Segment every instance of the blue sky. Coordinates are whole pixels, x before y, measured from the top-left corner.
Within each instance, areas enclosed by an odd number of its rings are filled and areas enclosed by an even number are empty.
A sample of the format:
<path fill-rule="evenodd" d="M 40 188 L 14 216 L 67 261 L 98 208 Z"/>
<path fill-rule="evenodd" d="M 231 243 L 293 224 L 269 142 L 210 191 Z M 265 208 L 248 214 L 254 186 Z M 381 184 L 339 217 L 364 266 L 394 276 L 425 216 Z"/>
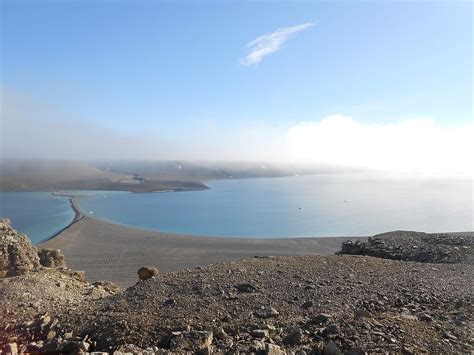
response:
<path fill-rule="evenodd" d="M 292 1 L 285 2 L 123 1 L 4 1 L 2 5 L 2 88 L 6 94 L 53 108 L 47 115 L 48 120 L 79 122 L 112 129 L 121 134 L 157 131 L 166 141 L 185 140 L 194 134 L 196 127 L 208 126 L 216 130 L 215 134 L 248 126 L 278 132 L 303 122 L 318 122 L 334 114 L 350 116 L 360 124 L 393 124 L 415 118 L 429 118 L 441 127 L 456 127 L 472 124 L 472 3 L 467 2 L 400 2 L 314 2 Z M 244 63 L 250 49 L 247 45 L 261 36 L 305 24 L 312 24 L 294 33 L 274 52 L 264 57 L 257 63 Z"/>

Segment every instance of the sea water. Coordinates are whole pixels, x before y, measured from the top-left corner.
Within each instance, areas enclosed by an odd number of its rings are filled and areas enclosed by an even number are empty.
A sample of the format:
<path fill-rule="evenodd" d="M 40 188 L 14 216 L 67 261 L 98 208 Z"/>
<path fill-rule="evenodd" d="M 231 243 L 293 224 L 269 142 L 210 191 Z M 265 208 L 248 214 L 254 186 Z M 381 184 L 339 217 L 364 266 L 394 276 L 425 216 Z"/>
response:
<path fill-rule="evenodd" d="M 73 221 L 75 214 L 70 205 L 69 196 L 62 196 L 54 195 L 50 192 L 30 192 L 23 191 L 19 192 L 0 192 L 0 217 L 10 219 L 14 228 L 23 234 L 27 234 L 35 245 L 50 238 L 67 226 Z M 121 192 L 90 191 L 86 190 L 70 190 L 61 192 L 68 195 L 93 196 L 91 195 L 106 196 Z"/>
<path fill-rule="evenodd" d="M 397 177 L 357 175 L 316 175 L 310 176 L 213 181 L 208 183 L 210 190 L 181 192 L 143 193 L 80 191 L 74 193 L 90 196 L 79 200 L 79 204 L 84 214 L 115 223 L 154 230 L 185 234 L 230 237 L 277 237 L 342 236 L 370 235 L 397 229 L 432 232 L 473 231 L 473 192 L 471 179 Z M 66 197 L 57 198 L 46 192 L 0 192 L 0 216 L 11 218 L 14 227 L 29 235 L 35 243 L 45 240 L 70 223 L 74 216 Z"/>
<path fill-rule="evenodd" d="M 472 179 L 459 179 L 370 176 L 336 176 L 320 175 L 276 178 L 229 180 L 208 182 L 210 189 L 201 191 L 134 194 L 129 193 L 117 194 L 104 198 L 99 196 L 83 199 L 79 203 L 84 212 L 111 222 L 155 230 L 196 235 L 231 237 L 278 237 L 339 236 L 369 235 L 399 229 L 431 232 L 450 231 L 473 231 L 473 210 Z"/>
<path fill-rule="evenodd" d="M 64 197 L 53 196 L 50 192 L 0 192 L 0 217 L 5 217 L 10 219 L 14 228 L 20 232 L 28 235 L 32 242 L 36 244 L 47 239 L 69 224 L 73 219 L 75 214 L 71 208 L 68 198 Z"/>

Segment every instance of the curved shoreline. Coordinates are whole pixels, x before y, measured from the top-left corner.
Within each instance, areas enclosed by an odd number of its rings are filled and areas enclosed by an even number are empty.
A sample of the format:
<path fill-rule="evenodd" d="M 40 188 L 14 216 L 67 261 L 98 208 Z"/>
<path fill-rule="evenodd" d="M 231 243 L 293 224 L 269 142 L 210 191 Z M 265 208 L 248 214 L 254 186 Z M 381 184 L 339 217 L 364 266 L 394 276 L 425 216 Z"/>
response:
<path fill-rule="evenodd" d="M 84 214 L 76 202 L 79 197 L 71 197 L 70 202 L 76 216 L 70 224 L 52 238 L 39 244 L 38 247 L 61 249 L 70 267 L 76 270 L 84 270 L 90 281 L 107 280 L 126 288 L 137 281 L 136 273 L 139 268 L 146 265 L 156 266 L 164 273 L 182 270 L 224 261 L 233 261 L 256 256 L 324 255 L 333 254 L 341 249 L 342 243 L 348 240 L 366 240 L 366 237 L 346 237 L 342 236 L 294 238 L 244 238 L 199 236 L 156 231 L 112 223 Z"/>
<path fill-rule="evenodd" d="M 208 235 L 202 234 L 192 234 L 154 229 L 120 223 L 92 216 L 82 211 L 77 202 L 77 200 L 95 196 L 97 195 L 69 195 L 58 195 L 64 197 L 68 197 L 71 208 L 75 214 L 74 218 L 70 223 L 48 238 L 37 244 L 39 245 L 45 243 L 55 238 L 79 221 L 85 218 L 92 220 L 95 220 L 119 227 L 130 228 L 145 231 L 152 233 L 161 233 L 178 236 L 190 236 L 198 238 L 216 238 L 248 240 L 249 239 L 277 240 L 292 239 L 290 240 L 299 239 L 322 238 L 343 238 L 350 239 L 367 238 L 367 236 L 291 236 L 277 237 L 273 236 L 269 237 L 261 236 L 246 236 L 248 237 L 238 236 Z M 148 193 L 180 192 L 182 191 L 170 190 L 172 191 L 162 191 L 150 192 Z"/>
<path fill-rule="evenodd" d="M 84 216 L 64 230 L 54 238 L 39 244 L 38 248 L 47 248 L 60 249 L 65 256 L 69 266 L 76 270 L 83 270 L 91 281 L 105 280 L 114 282 L 125 288 L 137 281 L 136 273 L 139 268 L 146 265 L 156 266 L 164 273 L 182 270 L 224 261 L 233 261 L 256 256 L 284 255 L 289 256 L 298 255 L 333 254 L 341 248 L 342 242 L 349 239 L 356 240 L 364 240 L 367 238 L 326 237 L 316 238 L 287 238 L 283 239 L 261 238 L 226 238 L 206 237 L 157 232 L 131 227 L 113 224 L 88 216 Z"/>

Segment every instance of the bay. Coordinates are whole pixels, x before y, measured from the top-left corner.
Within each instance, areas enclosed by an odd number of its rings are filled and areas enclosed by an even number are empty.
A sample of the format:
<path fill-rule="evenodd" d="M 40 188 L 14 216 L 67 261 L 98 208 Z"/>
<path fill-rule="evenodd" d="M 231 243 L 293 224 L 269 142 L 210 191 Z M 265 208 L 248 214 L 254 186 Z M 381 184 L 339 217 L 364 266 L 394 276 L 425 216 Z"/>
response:
<path fill-rule="evenodd" d="M 230 180 L 208 182 L 209 190 L 199 191 L 137 194 L 127 193 L 104 197 L 97 196 L 80 200 L 80 206 L 86 212 L 94 216 L 111 222 L 155 230 L 186 234 L 231 237 L 278 237 L 344 236 L 369 235 L 399 229 L 432 232 L 473 230 L 472 181 L 468 179 L 422 178 L 368 176 L 335 176 L 322 175 L 273 178 Z"/>

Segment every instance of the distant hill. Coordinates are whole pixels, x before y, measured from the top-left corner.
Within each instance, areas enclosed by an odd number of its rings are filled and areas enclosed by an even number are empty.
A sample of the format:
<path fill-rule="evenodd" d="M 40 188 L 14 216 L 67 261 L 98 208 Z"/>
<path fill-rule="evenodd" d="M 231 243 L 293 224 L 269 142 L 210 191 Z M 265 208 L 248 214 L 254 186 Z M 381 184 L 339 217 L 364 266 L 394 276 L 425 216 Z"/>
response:
<path fill-rule="evenodd" d="M 278 177 L 313 174 L 324 173 L 338 173 L 356 170 L 348 168 L 342 168 L 335 166 L 307 166 L 258 162 L 211 162 L 201 161 L 197 162 L 183 161 L 175 160 L 177 161 L 122 161 L 102 162 L 96 166 L 105 171 L 126 174 L 136 174 L 150 180 L 178 180 L 197 181 L 204 182 L 209 180 L 224 179 L 258 178 L 263 177 Z"/>
<path fill-rule="evenodd" d="M 0 190 L 7 191 L 40 190 L 52 191 L 64 189 L 82 189 L 115 190 L 141 192 L 165 190 L 191 190 L 207 188 L 204 184 L 192 181 L 171 181 L 167 180 L 155 181 L 146 181 L 133 174 L 108 171 L 100 168 L 91 163 L 78 161 L 44 160 L 5 160 L 0 163 Z"/>

